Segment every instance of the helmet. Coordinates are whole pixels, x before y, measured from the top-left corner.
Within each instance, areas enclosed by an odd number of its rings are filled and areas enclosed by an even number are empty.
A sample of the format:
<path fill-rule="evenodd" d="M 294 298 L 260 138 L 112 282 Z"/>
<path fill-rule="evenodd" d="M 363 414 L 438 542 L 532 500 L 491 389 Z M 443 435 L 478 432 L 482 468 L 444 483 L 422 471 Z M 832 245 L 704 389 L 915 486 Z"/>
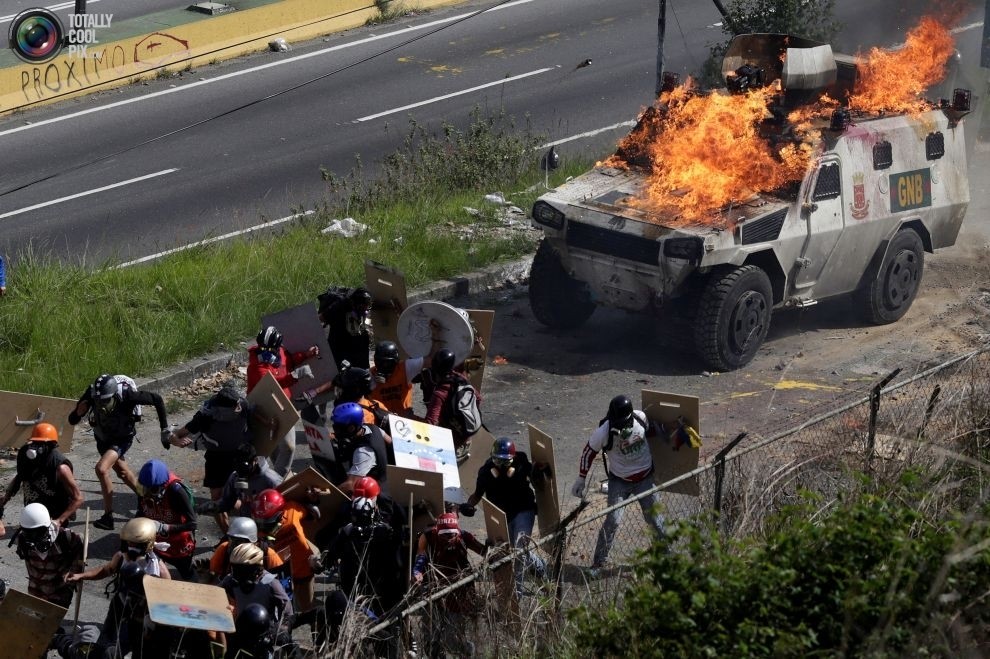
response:
<path fill-rule="evenodd" d="M 631 400 L 625 395 L 616 395 L 610 402 L 606 419 L 609 421 L 610 427 L 615 428 L 623 428 L 631 425 L 633 418 L 633 406 Z"/>
<path fill-rule="evenodd" d="M 222 384 L 221 388 L 211 399 L 211 404 L 216 405 L 230 407 L 234 407 L 243 397 L 242 393 L 235 382 L 229 381 Z"/>
<path fill-rule="evenodd" d="M 141 564 L 133 560 L 131 561 L 126 561 L 121 564 L 118 572 L 119 580 L 122 589 L 126 591 L 137 591 L 143 588 L 143 578 L 146 573 L 145 569 Z"/>
<path fill-rule="evenodd" d="M 58 442 L 58 433 L 56 428 L 50 423 L 43 422 L 36 424 L 33 430 L 32 435 L 29 441 L 44 442 Z"/>
<path fill-rule="evenodd" d="M 252 515 L 260 531 L 266 534 L 271 534 L 275 532 L 281 523 L 285 502 L 281 493 L 274 489 L 266 489 L 259 493 L 252 503 Z"/>
<path fill-rule="evenodd" d="M 364 421 L 364 410 L 359 404 L 352 402 L 340 404 L 334 407 L 331 416 L 331 422 L 333 426 L 361 426 Z"/>
<path fill-rule="evenodd" d="M 513 441 L 506 437 L 502 437 L 495 440 L 492 447 L 491 453 L 491 457 L 496 466 L 507 466 L 512 463 L 516 452 L 516 448 Z"/>
<path fill-rule="evenodd" d="M 377 481 L 373 478 L 369 476 L 364 476 L 356 480 L 353 490 L 353 497 L 361 497 L 373 499 L 379 496 L 381 490 Z"/>
<path fill-rule="evenodd" d="M 50 514 L 44 504 L 36 502 L 26 505 L 21 513 L 20 521 L 20 525 L 22 529 L 48 528 L 52 522 Z"/>
<path fill-rule="evenodd" d="M 149 551 L 156 538 L 158 526 L 157 522 L 144 517 L 137 517 L 125 523 L 120 532 L 120 539 L 125 542 L 131 545 L 144 545 Z"/>
<path fill-rule="evenodd" d="M 344 368 L 335 376 L 333 384 L 341 390 L 337 398 L 355 400 L 371 392 L 371 386 L 372 378 L 369 370 L 361 367 L 348 366 Z"/>
<path fill-rule="evenodd" d="M 459 521 L 456 513 L 444 513 L 437 518 L 435 527 L 439 535 L 448 535 L 453 534 L 460 535 L 460 530 Z"/>
<path fill-rule="evenodd" d="M 357 527 L 362 528 L 371 526 L 374 522 L 377 516 L 377 508 L 374 500 L 366 497 L 358 497 L 352 500 L 351 509 L 352 520 Z"/>
<path fill-rule="evenodd" d="M 231 518 L 227 534 L 230 539 L 237 538 L 252 543 L 256 543 L 258 539 L 257 532 L 257 526 L 254 520 L 248 517 L 239 516 Z"/>
<path fill-rule="evenodd" d="M 235 469 L 239 477 L 248 478 L 254 470 L 256 465 L 257 452 L 253 444 L 248 443 L 244 443 L 237 449 L 234 464 Z"/>
<path fill-rule="evenodd" d="M 368 290 L 358 287 L 350 295 L 350 299 L 355 307 L 370 307 L 373 301 L 373 298 L 371 294 Z"/>
<path fill-rule="evenodd" d="M 435 374 L 442 375 L 451 372 L 454 368 L 456 358 L 454 352 L 446 348 L 440 348 L 433 356 L 431 362 L 431 369 Z"/>
<path fill-rule="evenodd" d="M 236 546 L 231 553 L 230 560 L 231 565 L 244 565 L 263 566 L 264 558 L 263 551 L 256 545 L 252 543 L 247 543 Z"/>
<path fill-rule="evenodd" d="M 118 389 L 118 384 L 115 377 L 109 374 L 101 374 L 94 382 L 91 386 L 91 395 L 96 405 L 101 408 L 110 406 L 114 397 L 117 393 Z"/>
<path fill-rule="evenodd" d="M 259 332 L 256 339 L 258 347 L 272 351 L 276 351 L 282 346 L 283 338 L 280 332 L 273 326 L 268 326 Z"/>
<path fill-rule="evenodd" d="M 147 489 L 153 489 L 160 488 L 166 484 L 169 479 L 169 470 L 165 463 L 157 459 L 153 459 L 146 462 L 141 468 L 138 475 L 138 482 Z"/>
<path fill-rule="evenodd" d="M 391 374 L 397 366 L 400 359 L 400 355 L 398 347 L 393 341 L 382 341 L 376 346 L 374 354 L 374 360 L 375 366 L 378 372 L 386 376 Z"/>
<path fill-rule="evenodd" d="M 245 637 L 256 638 L 263 636 L 271 631 L 271 618 L 268 611 L 263 604 L 257 603 L 248 604 L 244 609 L 238 613 L 235 623 L 237 637 L 247 636 Z"/>

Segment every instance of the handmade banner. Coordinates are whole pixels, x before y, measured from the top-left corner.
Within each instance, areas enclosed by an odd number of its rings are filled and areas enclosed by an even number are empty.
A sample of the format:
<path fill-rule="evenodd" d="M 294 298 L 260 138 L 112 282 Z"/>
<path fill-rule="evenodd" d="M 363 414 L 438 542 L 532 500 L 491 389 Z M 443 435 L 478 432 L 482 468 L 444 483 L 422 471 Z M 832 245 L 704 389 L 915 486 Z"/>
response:
<path fill-rule="evenodd" d="M 649 419 L 662 424 L 667 430 L 667 436 L 648 438 L 655 468 L 653 479 L 656 484 L 661 484 L 697 468 L 699 460 L 699 450 L 677 436 L 679 426 L 683 423 L 691 427 L 700 435 L 700 406 L 698 397 L 642 390 L 642 409 Z M 701 492 L 696 478 L 690 478 L 673 485 L 665 491 L 693 496 L 698 496 Z"/>
<path fill-rule="evenodd" d="M 460 488 L 460 475 L 457 467 L 452 434 L 448 429 L 408 419 L 391 416 L 391 430 L 396 466 L 443 474 L 443 499 L 457 503 L 463 502 L 465 498 Z"/>
<path fill-rule="evenodd" d="M 182 628 L 226 632 L 235 632 L 235 627 L 226 592 L 218 586 L 175 580 L 163 579 L 149 575 L 144 575 L 143 582 L 150 618 L 155 623 Z"/>

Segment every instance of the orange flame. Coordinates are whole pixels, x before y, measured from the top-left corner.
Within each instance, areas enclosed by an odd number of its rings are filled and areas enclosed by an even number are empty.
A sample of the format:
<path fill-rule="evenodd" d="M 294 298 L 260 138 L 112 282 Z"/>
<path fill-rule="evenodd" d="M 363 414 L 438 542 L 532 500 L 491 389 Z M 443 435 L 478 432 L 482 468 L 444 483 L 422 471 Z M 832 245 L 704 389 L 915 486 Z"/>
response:
<path fill-rule="evenodd" d="M 932 17 L 924 17 L 916 27 L 909 31 L 904 47 L 892 53 L 876 48 L 872 49 L 866 59 L 857 59 L 858 80 L 856 92 L 849 97 L 849 109 L 870 112 L 915 113 L 928 109 L 932 106 L 920 97 L 926 88 L 941 81 L 946 76 L 946 64 L 954 49 L 954 40 L 947 28 Z"/>
<path fill-rule="evenodd" d="M 644 110 L 635 129 L 620 141 L 616 153 L 600 165 L 623 168 L 642 167 L 651 172 L 642 196 L 627 203 L 662 219 L 667 226 L 701 223 L 724 227 L 729 221 L 717 211 L 733 203 L 743 202 L 759 193 L 781 189 L 802 180 L 822 139 L 815 122 L 826 118 L 840 103 L 824 94 L 814 103 L 794 109 L 787 117 L 790 129 L 774 144 L 759 131 L 771 114 L 768 109 L 779 91 L 779 82 L 734 96 L 721 93 L 697 95 L 690 80 L 683 86 L 662 94 L 654 106 Z M 945 76 L 945 65 L 954 44 L 946 28 L 935 19 L 926 17 L 909 33 L 905 47 L 894 53 L 873 49 L 866 60 L 858 62 L 859 76 L 855 93 L 849 99 L 849 109 L 866 112 L 916 112 L 933 107 L 920 99 L 921 92 Z"/>

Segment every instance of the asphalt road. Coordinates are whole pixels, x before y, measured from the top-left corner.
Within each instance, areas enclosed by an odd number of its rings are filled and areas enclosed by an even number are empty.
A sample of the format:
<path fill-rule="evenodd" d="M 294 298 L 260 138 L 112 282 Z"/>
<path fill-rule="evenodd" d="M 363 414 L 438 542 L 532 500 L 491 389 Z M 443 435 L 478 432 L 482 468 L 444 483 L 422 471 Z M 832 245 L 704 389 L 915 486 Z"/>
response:
<path fill-rule="evenodd" d="M 188 6 L 191 2 L 182 2 L 178 0 L 87 0 L 87 14 L 113 14 L 113 21 L 115 22 L 137 17 L 164 10 Z M 12 18 L 24 10 L 42 7 L 50 9 L 62 19 L 64 25 L 68 27 L 68 15 L 75 12 L 75 0 L 63 0 L 54 2 L 50 0 L 3 0 L 0 4 L 0 30 L 6 38 L 6 31 Z"/>
<path fill-rule="evenodd" d="M 652 98 L 656 53 L 656 6 L 631 0 L 604 3 L 591 0 L 515 0 L 494 11 L 460 20 L 491 3 L 473 2 L 375 28 L 364 28 L 303 45 L 286 54 L 265 53 L 165 80 L 136 85 L 0 120 L 0 151 L 9 155 L 0 172 L 0 251 L 14 256 L 27 245 L 67 258 L 93 263 L 112 256 L 126 260 L 289 215 L 293 208 L 314 206 L 324 195 L 319 166 L 346 173 L 359 153 L 364 163 L 373 163 L 399 145 L 409 117 L 436 127 L 444 119 L 464 125 L 472 107 L 503 108 L 514 117 L 528 117 L 534 129 L 555 141 L 594 131 L 594 137 L 571 140 L 561 147 L 565 157 L 575 153 L 605 154 L 627 128 L 600 129 L 628 121 Z M 704 2 L 669 2 L 665 68 L 685 75 L 699 69 L 711 43 L 722 38 L 714 5 Z M 879 43 L 898 42 L 913 21 L 912 6 L 885 0 L 871 3 L 841 2 L 837 14 L 852 19 L 848 42 L 854 48 L 879 29 L 879 21 L 862 19 L 865 4 L 877 15 L 887 7 Z M 320 80 L 214 120 L 219 115 L 322 76 Z M 592 66 L 576 67 L 589 58 Z"/>

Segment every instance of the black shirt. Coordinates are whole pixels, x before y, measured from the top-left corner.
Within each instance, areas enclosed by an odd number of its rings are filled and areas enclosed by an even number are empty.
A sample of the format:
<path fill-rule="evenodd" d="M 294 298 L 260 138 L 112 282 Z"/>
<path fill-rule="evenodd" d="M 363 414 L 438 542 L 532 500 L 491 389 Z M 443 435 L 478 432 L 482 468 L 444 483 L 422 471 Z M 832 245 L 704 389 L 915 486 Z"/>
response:
<path fill-rule="evenodd" d="M 168 426 L 166 409 L 162 397 L 156 393 L 148 391 L 135 391 L 125 387 L 120 394 L 115 395 L 117 402 L 113 409 L 108 412 L 97 407 L 92 396 L 92 386 L 79 399 L 79 403 L 86 402 L 89 407 L 89 417 L 97 439 L 105 441 L 116 441 L 132 439 L 136 433 L 133 411 L 139 405 L 154 405 L 162 430 Z M 77 425 L 83 418 L 73 409 L 69 415 L 68 420 L 71 425 Z"/>
<path fill-rule="evenodd" d="M 472 498 L 479 500 L 484 496 L 493 504 L 500 508 L 510 520 L 519 512 L 537 509 L 535 495 L 530 481 L 533 467 L 525 452 L 518 451 L 515 456 L 511 468 L 507 470 L 499 469 L 490 457 L 479 470 L 476 488 Z"/>

